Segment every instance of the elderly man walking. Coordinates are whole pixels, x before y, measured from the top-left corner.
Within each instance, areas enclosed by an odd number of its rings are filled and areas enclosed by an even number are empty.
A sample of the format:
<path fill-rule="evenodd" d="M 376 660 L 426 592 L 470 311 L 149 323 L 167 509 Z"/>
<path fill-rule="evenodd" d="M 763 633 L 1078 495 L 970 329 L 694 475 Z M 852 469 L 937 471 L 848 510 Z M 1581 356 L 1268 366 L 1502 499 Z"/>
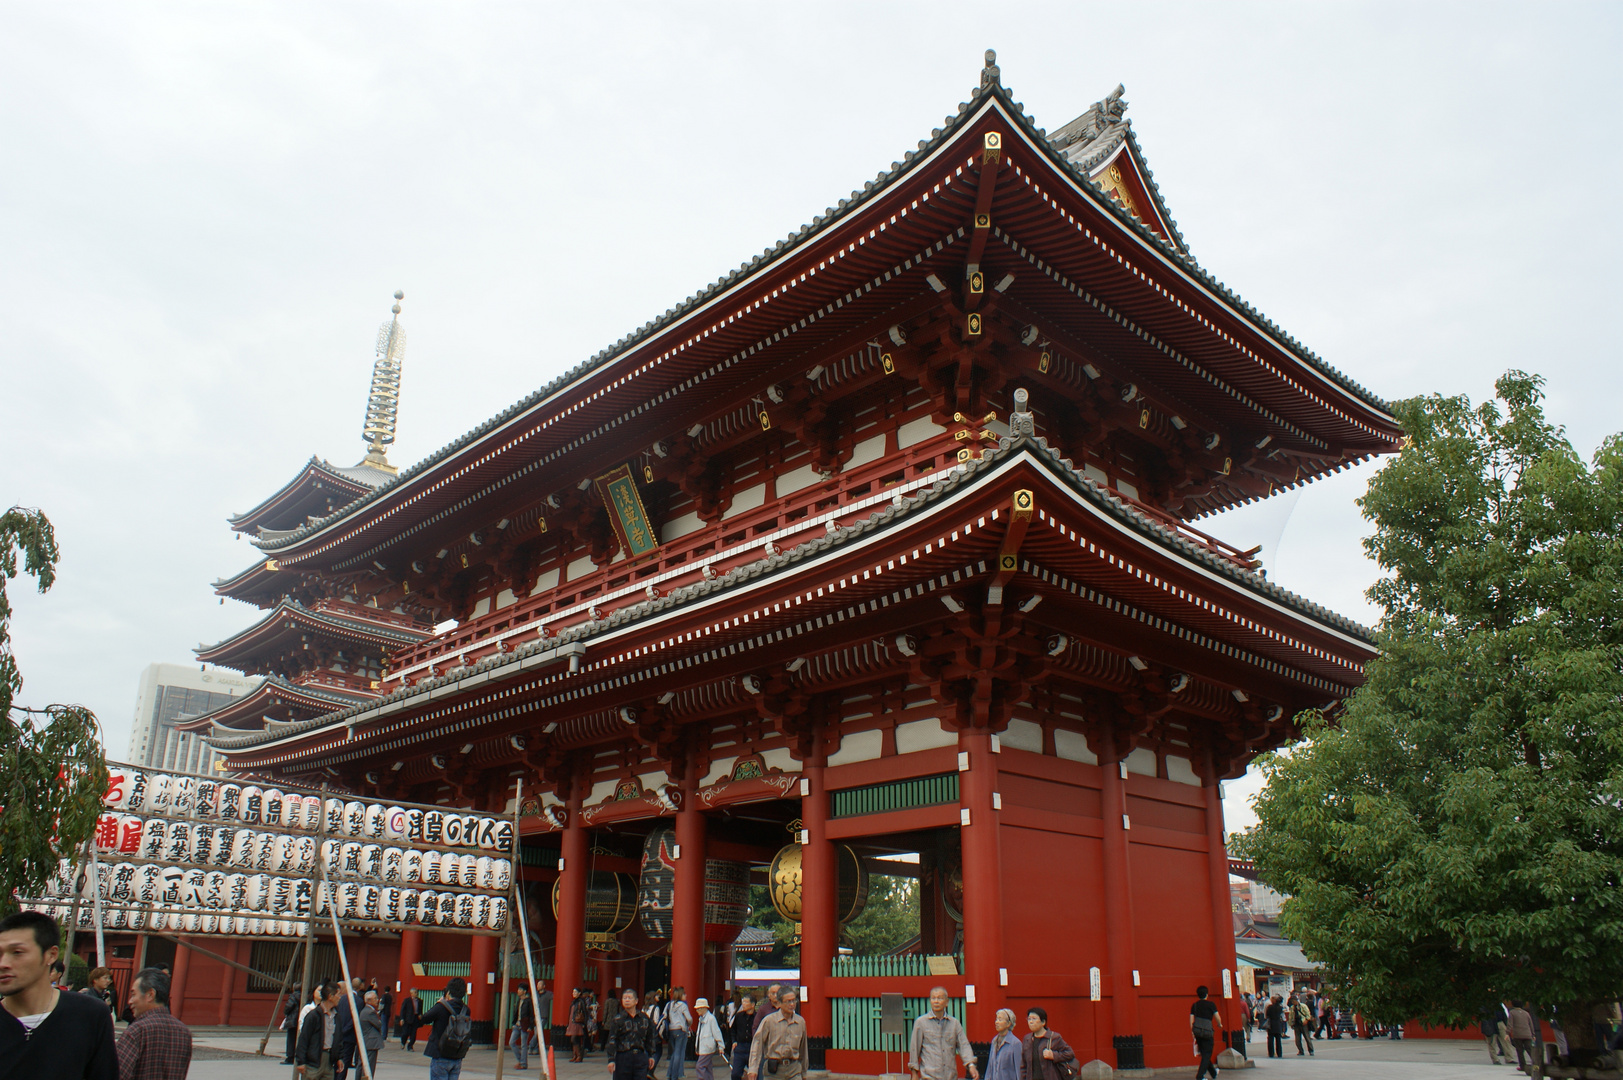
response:
<path fill-rule="evenodd" d="M 386 1024 L 379 1006 L 380 998 L 377 989 L 367 990 L 364 1000 L 365 1003 L 359 1014 L 361 1037 L 361 1050 L 366 1056 L 369 1075 L 376 1077 L 378 1053 L 386 1041 Z"/>
<path fill-rule="evenodd" d="M 955 1055 L 962 1058 L 971 1077 L 979 1080 L 979 1074 L 967 1035 L 958 1020 L 947 1013 L 948 993 L 944 987 L 936 987 L 929 992 L 930 1012 L 919 1016 L 914 1023 L 910 1044 L 909 1067 L 913 1080 L 956 1080 L 958 1070 Z"/>
<path fill-rule="evenodd" d="M 795 1011 L 798 1004 L 798 991 L 785 987 L 777 998 L 778 1009 L 760 1021 L 755 1031 L 751 1048 L 747 1080 L 761 1080 L 763 1075 L 774 1080 L 802 1080 L 809 1068 L 809 1047 L 804 1020 Z"/>

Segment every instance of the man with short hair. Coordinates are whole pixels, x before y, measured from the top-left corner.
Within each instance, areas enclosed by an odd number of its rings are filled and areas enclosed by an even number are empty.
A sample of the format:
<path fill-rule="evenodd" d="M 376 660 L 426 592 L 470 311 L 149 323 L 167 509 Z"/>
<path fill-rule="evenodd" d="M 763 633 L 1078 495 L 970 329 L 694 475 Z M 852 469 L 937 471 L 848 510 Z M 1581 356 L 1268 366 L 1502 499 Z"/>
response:
<path fill-rule="evenodd" d="M 915 1018 L 910 1044 L 909 1069 L 914 1080 L 956 1080 L 957 1070 L 956 1055 L 964 1061 L 970 1076 L 978 1080 L 979 1073 L 967 1035 L 958 1020 L 947 1012 L 948 993 L 944 987 L 936 986 L 929 993 L 930 1011 Z"/>
<path fill-rule="evenodd" d="M 313 1008 L 306 1012 L 300 1026 L 295 1055 L 296 1071 L 303 1080 L 333 1080 L 335 1067 L 336 1012 L 339 993 L 339 987 L 329 980 L 321 983 L 315 992 L 316 1002 Z"/>
<path fill-rule="evenodd" d="M 467 1048 L 449 1045 L 445 1035 L 452 1022 L 467 1013 L 469 1008 L 465 1003 L 466 983 L 460 976 L 449 979 L 443 998 L 423 1015 L 421 1023 L 432 1025 L 429 1039 L 425 1047 L 425 1055 L 431 1059 L 429 1080 L 458 1080 Z"/>
<path fill-rule="evenodd" d="M 111 988 L 114 980 L 111 971 L 105 967 L 98 967 L 89 972 L 88 983 L 81 993 L 96 998 L 106 1004 L 110 1012 L 116 1013 L 114 998 L 114 992 Z"/>
<path fill-rule="evenodd" d="M 82 994 L 65 993 L 51 983 L 51 968 L 60 958 L 60 931 L 54 920 L 40 912 L 16 912 L 0 921 L 0 1067 L 6 1080 L 115 1080 L 117 1069 L 112 1017 L 104 1003 Z"/>
<path fill-rule="evenodd" d="M 781 984 L 773 983 L 766 988 L 766 1008 L 756 1008 L 754 1022 L 754 1029 L 758 1030 L 759 1026 L 764 1019 L 779 1008 L 779 1001 L 782 990 Z"/>
<path fill-rule="evenodd" d="M 361 1051 L 366 1054 L 370 1075 L 376 1077 L 378 1052 L 386 1041 L 386 1030 L 382 1014 L 379 1008 L 379 995 L 376 989 L 367 989 L 364 998 L 364 1006 L 359 1013 L 361 1038 L 360 1043 Z"/>
<path fill-rule="evenodd" d="M 169 1012 L 169 977 L 155 968 L 144 968 L 132 980 L 128 1004 L 134 1019 L 115 1043 L 119 1080 L 186 1080 L 192 1058 L 192 1037 L 188 1027 Z"/>
<path fill-rule="evenodd" d="M 731 1054 L 731 1080 L 743 1080 L 747 1069 L 756 1021 L 756 1010 L 754 996 L 746 992 L 738 999 L 738 1006 L 727 1026 L 727 1033 L 732 1045 Z"/>
<path fill-rule="evenodd" d="M 795 1011 L 798 1004 L 798 990 L 786 987 L 777 997 L 778 1009 L 760 1021 L 754 1033 L 747 1072 L 747 1080 L 758 1080 L 763 1074 L 773 1080 L 802 1080 L 809 1068 L 809 1047 L 804 1020 Z"/>
<path fill-rule="evenodd" d="M 653 1068 L 658 1041 L 658 1034 L 653 1021 L 646 1013 L 640 1012 L 637 991 L 626 987 L 620 997 L 621 1010 L 609 1023 L 606 1032 L 610 1062 L 608 1067 L 615 1080 L 644 1080 Z"/>
<path fill-rule="evenodd" d="M 536 1012 L 530 999 L 529 986 L 521 981 L 516 990 L 518 999 L 513 1024 L 508 1041 L 514 1047 L 518 1070 L 526 1070 L 530 1046 L 534 1036 L 536 1021 Z"/>
<path fill-rule="evenodd" d="M 1190 1009 L 1190 1028 L 1193 1035 L 1195 1052 L 1199 1059 L 1195 1080 L 1203 1080 L 1209 1071 L 1212 1080 L 1216 1080 L 1218 1073 L 1214 1060 L 1214 1050 L 1217 1031 L 1222 1027 L 1222 1020 L 1216 1004 L 1209 999 L 1209 987 L 1202 985 L 1196 988 L 1197 999 Z"/>

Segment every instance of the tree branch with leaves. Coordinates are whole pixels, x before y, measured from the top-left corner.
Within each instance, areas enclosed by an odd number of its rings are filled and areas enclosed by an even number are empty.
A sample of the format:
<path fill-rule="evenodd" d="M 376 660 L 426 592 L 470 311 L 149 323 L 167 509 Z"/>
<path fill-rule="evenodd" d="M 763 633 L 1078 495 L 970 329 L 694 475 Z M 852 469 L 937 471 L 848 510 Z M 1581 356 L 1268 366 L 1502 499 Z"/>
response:
<path fill-rule="evenodd" d="M 1359 505 L 1376 530 L 1365 546 L 1385 574 L 1369 593 L 1382 608 L 1379 658 L 1368 666 L 1366 681 L 1335 720 L 1305 716 L 1303 744 L 1260 761 L 1267 783 L 1255 803 L 1259 824 L 1238 841 L 1267 884 L 1290 895 L 1280 925 L 1319 963 L 1346 1003 L 1373 1020 L 1468 1024 L 1491 1004 L 1515 998 L 1558 1011 L 1573 1047 L 1592 1047 L 1591 1002 L 1615 1000 L 1623 986 L 1623 586 L 1623 438 L 1612 436 L 1586 464 L 1541 410 L 1542 380 L 1514 371 L 1497 382 L 1497 399 L 1474 407 L 1463 396 L 1414 398 L 1397 406 L 1409 442 L 1373 480 Z"/>
<path fill-rule="evenodd" d="M 39 895 L 63 858 L 74 858 L 94 830 L 109 780 L 98 723 L 92 711 L 80 705 L 51 705 L 34 710 L 15 703 L 24 683 L 11 645 L 10 629 L 12 613 L 6 586 L 21 571 L 34 579 L 41 594 L 53 586 L 60 553 L 51 523 L 41 511 L 14 507 L 0 516 L 0 915 L 15 910 L 17 895 Z"/>

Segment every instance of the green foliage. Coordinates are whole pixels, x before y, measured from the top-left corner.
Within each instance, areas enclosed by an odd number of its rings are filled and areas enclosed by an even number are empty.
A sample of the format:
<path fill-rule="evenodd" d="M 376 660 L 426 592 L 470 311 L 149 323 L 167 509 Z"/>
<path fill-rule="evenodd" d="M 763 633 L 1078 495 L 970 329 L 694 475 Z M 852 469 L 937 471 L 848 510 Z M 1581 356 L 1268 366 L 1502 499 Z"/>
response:
<path fill-rule="evenodd" d="M 871 875 L 867 902 L 861 913 L 846 927 L 845 942 L 857 956 L 887 955 L 920 933 L 920 903 L 918 882 L 913 878 Z"/>
<path fill-rule="evenodd" d="M 66 957 L 66 983 L 75 990 L 82 990 L 89 985 L 89 963 L 76 953 Z M 64 931 L 64 939 L 67 937 Z"/>
<path fill-rule="evenodd" d="M 97 719 L 87 708 L 71 705 L 52 705 L 40 710 L 25 709 L 13 702 L 24 684 L 10 646 L 10 607 L 5 584 L 17 577 L 20 554 L 23 572 L 35 579 L 42 594 L 54 583 L 59 551 L 51 524 L 41 512 L 14 507 L 0 517 L 0 915 L 15 908 L 14 893 L 38 894 L 62 857 L 74 857 L 93 832 L 108 779 Z"/>
<path fill-rule="evenodd" d="M 763 968 L 799 967 L 799 924 L 780 915 L 772 904 L 768 887 L 764 885 L 752 885 L 750 891 L 751 912 L 746 925 L 770 931 L 776 940 L 775 947 L 764 953 L 739 954 L 738 967 Z"/>
<path fill-rule="evenodd" d="M 1290 895 L 1281 924 L 1327 972 L 1346 1003 L 1374 1020 L 1469 1023 L 1490 1000 L 1523 999 L 1574 1011 L 1583 1002 L 1616 997 L 1623 971 L 1623 593 L 1623 439 L 1610 438 L 1587 466 L 1541 412 L 1541 380 L 1513 371 L 1497 383 L 1498 404 L 1432 396 L 1400 403 L 1399 417 L 1411 441 L 1374 479 L 1360 506 L 1377 531 L 1365 546 L 1386 574 L 1369 595 L 1385 609 L 1379 632 L 1382 653 L 1341 716 L 1304 718 L 1305 744 L 1261 762 L 1268 783 L 1255 804 L 1260 824 L 1238 844 L 1270 886 Z"/>

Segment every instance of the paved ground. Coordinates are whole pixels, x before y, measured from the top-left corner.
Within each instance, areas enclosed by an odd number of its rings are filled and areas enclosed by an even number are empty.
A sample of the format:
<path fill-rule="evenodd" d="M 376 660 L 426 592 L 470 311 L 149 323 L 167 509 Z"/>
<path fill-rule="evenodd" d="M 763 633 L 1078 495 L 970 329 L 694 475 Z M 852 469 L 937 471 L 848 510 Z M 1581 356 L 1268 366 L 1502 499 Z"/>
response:
<path fill-rule="evenodd" d="M 1511 1080 L 1521 1074 L 1513 1068 L 1490 1066 L 1482 1043 L 1424 1039 L 1394 1041 L 1341 1039 L 1317 1043 L 1315 1058 L 1297 1058 L 1292 1047 L 1285 1059 L 1256 1059 L 1256 1068 L 1240 1074 L 1246 1080 Z M 291 1069 L 280 1066 L 283 1033 L 274 1033 L 266 1058 L 253 1057 L 261 1035 L 237 1029 L 195 1028 L 194 1041 L 197 1050 L 189 1080 L 291 1080 Z M 415 1053 L 406 1053 L 393 1040 L 379 1057 L 378 1080 L 427 1080 L 427 1060 L 421 1053 L 421 1041 Z M 601 1054 L 581 1066 L 560 1062 L 558 1080 L 607 1080 L 608 1070 Z M 496 1053 L 492 1050 L 474 1050 L 465 1061 L 462 1076 L 481 1079 L 495 1076 Z M 504 1068 L 504 1078 L 539 1078 L 533 1058 L 528 1072 L 515 1072 L 510 1050 Z M 665 1065 L 661 1062 L 658 1075 L 663 1080 Z M 695 1080 L 690 1064 L 686 1080 Z M 1193 1064 L 1184 1075 L 1193 1077 Z"/>

